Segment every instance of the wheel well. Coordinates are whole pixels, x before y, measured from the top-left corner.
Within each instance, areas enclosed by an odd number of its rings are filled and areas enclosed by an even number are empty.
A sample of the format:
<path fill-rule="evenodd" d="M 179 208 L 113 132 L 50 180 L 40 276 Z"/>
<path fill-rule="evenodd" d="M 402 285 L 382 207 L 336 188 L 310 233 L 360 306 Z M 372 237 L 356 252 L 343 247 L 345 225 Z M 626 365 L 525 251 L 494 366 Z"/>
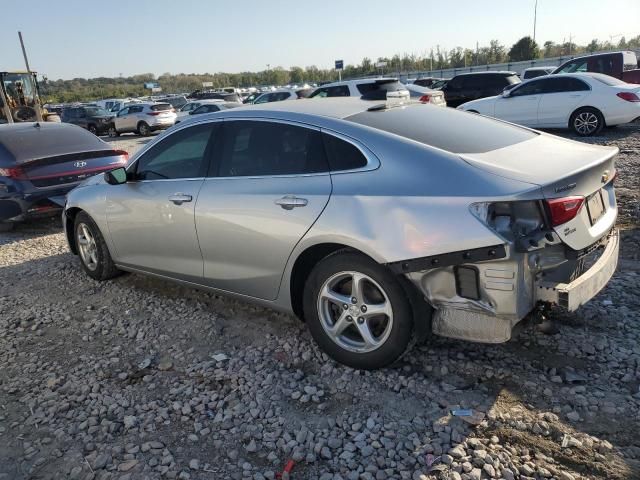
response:
<path fill-rule="evenodd" d="M 571 127 L 571 122 L 574 115 L 578 112 L 582 110 L 593 110 L 599 113 L 602 119 L 603 125 L 606 126 L 606 120 L 601 110 L 595 107 L 591 106 L 581 106 L 573 111 L 570 115 L 569 118 L 569 127 Z"/>
<path fill-rule="evenodd" d="M 479 112 L 475 110 L 474 110 L 470 109 L 472 110 L 467 110 L 467 112 L 477 114 L 479 114 Z"/>
<path fill-rule="evenodd" d="M 300 320 L 304 321 L 303 304 L 304 289 L 306 281 L 315 265 L 324 258 L 333 253 L 342 250 L 358 253 L 370 257 L 361 251 L 342 244 L 332 243 L 325 243 L 312 246 L 303 252 L 297 259 L 292 270 L 290 282 L 290 294 L 292 309 Z M 423 294 L 404 276 L 400 274 L 399 281 L 410 302 L 413 311 L 415 334 L 418 339 L 422 340 L 428 336 L 431 331 L 431 322 L 432 308 L 426 301 Z"/>
<path fill-rule="evenodd" d="M 66 233 L 68 242 L 71 250 L 74 254 L 77 254 L 77 247 L 75 243 L 74 227 L 75 219 L 78 213 L 82 211 L 80 208 L 75 207 L 71 207 L 65 211 L 65 219 L 66 223 L 65 228 Z"/>
<path fill-rule="evenodd" d="M 317 263 L 327 256 L 339 250 L 348 249 L 353 251 L 357 251 L 343 244 L 331 243 L 325 243 L 312 246 L 306 250 L 297 258 L 292 270 L 290 284 L 290 295 L 292 307 L 294 312 L 299 319 L 304 320 L 303 307 L 303 296 L 306 280 Z"/>

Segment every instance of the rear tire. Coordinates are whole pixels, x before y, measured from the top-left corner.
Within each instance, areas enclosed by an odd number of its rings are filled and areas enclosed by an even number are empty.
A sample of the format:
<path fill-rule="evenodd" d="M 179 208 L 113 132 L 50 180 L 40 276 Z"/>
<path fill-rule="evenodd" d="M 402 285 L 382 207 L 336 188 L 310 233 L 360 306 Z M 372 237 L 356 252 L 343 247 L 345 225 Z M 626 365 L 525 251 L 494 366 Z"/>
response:
<path fill-rule="evenodd" d="M 112 259 L 105 241 L 98 227 L 89 215 L 83 211 L 77 214 L 74 223 L 74 237 L 83 270 L 92 278 L 101 281 L 115 277 L 123 272 L 117 269 Z"/>
<path fill-rule="evenodd" d="M 399 281 L 392 272 L 362 254 L 343 250 L 327 256 L 315 266 L 306 282 L 303 300 L 304 316 L 313 337 L 322 350 L 335 360 L 356 369 L 377 369 L 391 364 L 400 358 L 407 350 L 413 335 L 413 320 L 411 304 Z"/>
<path fill-rule="evenodd" d="M 596 135 L 602 130 L 605 125 L 604 117 L 600 111 L 591 107 L 584 107 L 575 111 L 571 116 L 569 122 L 569 128 L 578 135 L 584 137 Z"/>
<path fill-rule="evenodd" d="M 151 129 L 147 123 L 145 122 L 140 122 L 137 129 L 139 134 L 146 137 L 147 136 L 151 135 Z"/>
<path fill-rule="evenodd" d="M 91 125 L 88 126 L 87 129 L 89 132 L 97 136 L 98 136 L 98 134 L 96 126 L 91 124 Z"/>

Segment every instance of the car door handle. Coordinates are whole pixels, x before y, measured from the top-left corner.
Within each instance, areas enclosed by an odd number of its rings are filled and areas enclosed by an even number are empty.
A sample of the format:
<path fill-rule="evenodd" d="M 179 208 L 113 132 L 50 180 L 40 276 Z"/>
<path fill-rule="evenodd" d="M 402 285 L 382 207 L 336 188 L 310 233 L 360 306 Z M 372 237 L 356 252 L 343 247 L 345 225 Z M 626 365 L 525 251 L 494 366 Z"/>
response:
<path fill-rule="evenodd" d="M 177 205 L 180 205 L 185 202 L 191 202 L 192 200 L 192 196 L 181 193 L 178 193 L 171 195 L 168 197 L 169 201 L 170 201 Z"/>
<path fill-rule="evenodd" d="M 308 200 L 306 199 L 288 195 L 279 199 L 275 200 L 275 205 L 280 205 L 283 209 L 288 210 L 292 210 L 293 208 L 306 206 L 308 204 Z"/>

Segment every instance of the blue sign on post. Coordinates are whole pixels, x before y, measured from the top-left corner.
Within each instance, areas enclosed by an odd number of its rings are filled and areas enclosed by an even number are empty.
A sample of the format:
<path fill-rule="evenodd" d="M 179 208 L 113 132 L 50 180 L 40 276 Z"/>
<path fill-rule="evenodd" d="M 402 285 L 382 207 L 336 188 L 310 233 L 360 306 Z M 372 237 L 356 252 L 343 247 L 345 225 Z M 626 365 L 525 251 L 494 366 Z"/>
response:
<path fill-rule="evenodd" d="M 335 69 L 338 70 L 343 70 L 344 64 L 343 60 L 336 60 L 335 63 Z"/>

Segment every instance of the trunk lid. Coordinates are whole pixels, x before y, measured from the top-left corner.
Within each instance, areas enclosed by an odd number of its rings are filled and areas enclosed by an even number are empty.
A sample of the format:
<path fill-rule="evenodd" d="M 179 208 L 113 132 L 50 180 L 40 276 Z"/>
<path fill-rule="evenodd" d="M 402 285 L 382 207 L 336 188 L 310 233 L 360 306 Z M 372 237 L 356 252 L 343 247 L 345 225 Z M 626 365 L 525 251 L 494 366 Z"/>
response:
<path fill-rule="evenodd" d="M 126 165 L 128 158 L 127 152 L 115 150 L 99 150 L 53 156 L 22 163 L 20 167 L 24 179 L 28 180 L 36 187 L 40 188 L 77 183 L 91 176 Z"/>
<path fill-rule="evenodd" d="M 461 157 L 470 165 L 503 177 L 540 185 L 545 200 L 576 196 L 585 198 L 584 203 L 574 218 L 563 224 L 555 226 L 554 230 L 566 244 L 575 250 L 581 250 L 591 245 L 607 234 L 614 225 L 617 214 L 617 208 L 612 180 L 616 172 L 614 158 L 618 151 L 618 147 L 602 147 L 563 139 L 540 133 L 536 138 L 500 149 L 480 154 L 462 154 Z"/>

